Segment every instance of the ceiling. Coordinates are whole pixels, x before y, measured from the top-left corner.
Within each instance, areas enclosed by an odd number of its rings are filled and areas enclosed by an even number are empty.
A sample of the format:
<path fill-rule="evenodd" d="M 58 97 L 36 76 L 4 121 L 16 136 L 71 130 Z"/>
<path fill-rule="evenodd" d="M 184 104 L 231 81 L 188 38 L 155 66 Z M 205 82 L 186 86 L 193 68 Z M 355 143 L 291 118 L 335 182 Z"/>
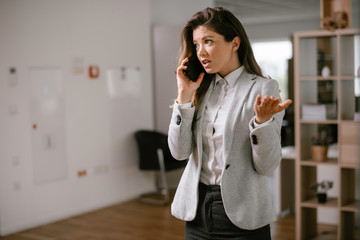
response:
<path fill-rule="evenodd" d="M 276 22 L 293 21 L 297 21 L 313 19 L 320 19 L 320 0 L 215 0 L 215 6 L 221 6 L 229 10 L 240 19 L 243 23 L 250 24 L 272 23 Z"/>

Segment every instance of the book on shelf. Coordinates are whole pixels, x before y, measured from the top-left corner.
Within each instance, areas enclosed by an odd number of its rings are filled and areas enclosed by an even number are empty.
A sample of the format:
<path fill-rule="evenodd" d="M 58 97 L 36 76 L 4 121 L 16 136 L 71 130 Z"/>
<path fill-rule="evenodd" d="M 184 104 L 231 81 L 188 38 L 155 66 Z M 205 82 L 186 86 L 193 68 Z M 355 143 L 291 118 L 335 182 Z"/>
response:
<path fill-rule="evenodd" d="M 303 104 L 302 107 L 302 119 L 305 120 L 323 120 L 336 119 L 337 117 L 337 113 L 336 104 L 334 103 L 332 104 Z"/>

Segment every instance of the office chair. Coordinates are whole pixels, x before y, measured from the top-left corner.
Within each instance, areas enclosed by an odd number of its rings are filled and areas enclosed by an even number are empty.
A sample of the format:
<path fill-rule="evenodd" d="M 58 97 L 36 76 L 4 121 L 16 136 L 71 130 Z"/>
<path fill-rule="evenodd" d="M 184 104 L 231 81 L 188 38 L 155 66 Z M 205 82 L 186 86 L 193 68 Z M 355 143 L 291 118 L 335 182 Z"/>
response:
<path fill-rule="evenodd" d="M 155 185 L 157 189 L 157 193 L 148 193 L 140 195 L 139 200 L 147 203 L 159 205 L 166 205 L 170 202 L 170 197 L 168 184 L 166 176 L 166 172 L 184 167 L 187 163 L 187 160 L 181 161 L 176 160 L 172 157 L 169 149 L 166 135 L 157 131 L 149 130 L 140 130 L 135 133 L 135 138 L 137 143 L 139 155 L 139 168 L 142 170 L 156 170 L 155 181 Z M 157 195 L 155 194 L 160 195 L 160 200 L 150 196 Z"/>

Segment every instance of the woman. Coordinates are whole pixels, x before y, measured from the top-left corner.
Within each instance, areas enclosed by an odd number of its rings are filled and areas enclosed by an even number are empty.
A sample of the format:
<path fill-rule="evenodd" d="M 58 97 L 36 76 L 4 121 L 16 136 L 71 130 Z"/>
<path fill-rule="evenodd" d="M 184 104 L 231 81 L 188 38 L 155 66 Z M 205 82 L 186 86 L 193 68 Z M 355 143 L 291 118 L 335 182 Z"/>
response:
<path fill-rule="evenodd" d="M 285 109 L 292 101 L 288 100 L 280 103 L 278 82 L 263 77 L 260 68 L 254 58 L 250 43 L 240 22 L 232 13 L 222 8 L 208 8 L 193 15 L 186 24 L 182 32 L 182 50 L 176 74 L 178 90 L 178 95 L 174 105 L 168 136 L 169 147 L 174 158 L 180 160 L 189 159 L 178 186 L 172 205 L 172 215 L 186 221 L 185 239 L 270 239 L 270 224 L 275 218 L 266 176 L 273 172 L 281 160 L 280 130 Z M 207 73 L 201 73 L 194 83 L 186 74 L 186 63 L 191 53 L 195 53 Z"/>

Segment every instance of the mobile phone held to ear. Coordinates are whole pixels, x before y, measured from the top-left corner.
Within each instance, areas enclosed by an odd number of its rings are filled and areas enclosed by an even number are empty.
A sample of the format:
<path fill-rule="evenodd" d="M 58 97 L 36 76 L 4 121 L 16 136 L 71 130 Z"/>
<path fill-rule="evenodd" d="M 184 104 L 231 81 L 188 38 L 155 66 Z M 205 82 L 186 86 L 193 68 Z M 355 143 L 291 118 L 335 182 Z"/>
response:
<path fill-rule="evenodd" d="M 185 74 L 189 77 L 191 81 L 196 82 L 200 74 L 200 73 L 205 72 L 205 70 L 195 54 L 192 54 L 188 59 L 188 60 L 185 64 L 187 67 L 188 68 L 184 70 Z"/>

